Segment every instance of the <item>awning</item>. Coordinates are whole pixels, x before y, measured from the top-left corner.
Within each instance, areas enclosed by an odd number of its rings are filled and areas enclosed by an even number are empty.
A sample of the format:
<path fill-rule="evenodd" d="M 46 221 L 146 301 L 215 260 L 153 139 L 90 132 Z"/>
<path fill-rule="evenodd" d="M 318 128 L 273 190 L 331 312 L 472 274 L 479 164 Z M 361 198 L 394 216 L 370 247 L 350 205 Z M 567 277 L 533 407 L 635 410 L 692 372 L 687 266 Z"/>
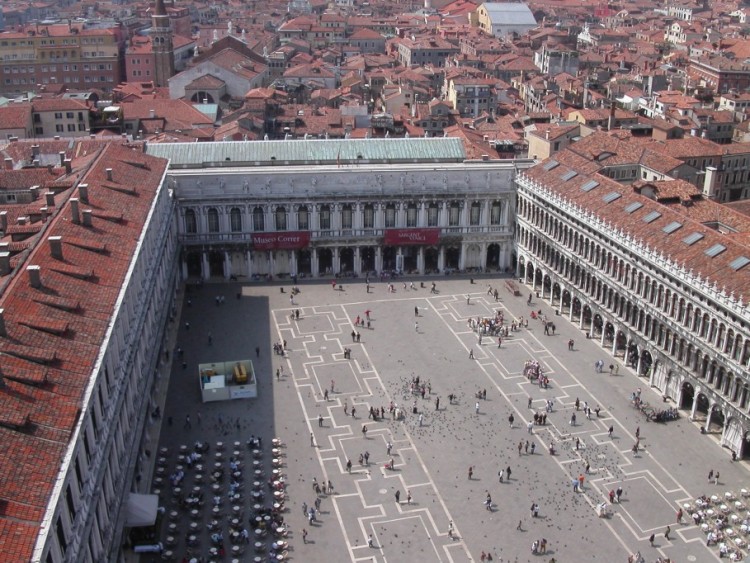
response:
<path fill-rule="evenodd" d="M 159 499 L 157 495 L 151 494 L 144 494 L 130 493 L 127 502 L 125 527 L 137 527 L 150 526 L 154 524 L 156 519 Z"/>

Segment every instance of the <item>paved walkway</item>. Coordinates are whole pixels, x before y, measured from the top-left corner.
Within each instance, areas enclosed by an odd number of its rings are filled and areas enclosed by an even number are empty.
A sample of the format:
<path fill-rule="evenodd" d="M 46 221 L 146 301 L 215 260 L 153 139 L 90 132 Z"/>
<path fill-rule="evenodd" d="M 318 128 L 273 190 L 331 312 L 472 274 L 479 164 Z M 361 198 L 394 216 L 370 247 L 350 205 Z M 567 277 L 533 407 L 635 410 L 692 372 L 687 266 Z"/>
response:
<path fill-rule="evenodd" d="M 364 282 L 344 283 L 344 290 L 333 290 L 330 283 L 306 283 L 292 305 L 288 286 L 244 284 L 205 284 L 186 293 L 176 346 L 185 349 L 185 369 L 179 360 L 172 367 L 159 445 L 172 448 L 199 440 L 245 443 L 250 435 L 281 438 L 286 445 L 285 471 L 288 481 L 289 557 L 314 561 L 478 561 L 483 550 L 496 561 L 626 561 L 629 554 L 639 549 L 650 562 L 660 555 L 679 561 L 712 561 L 718 550 L 705 547 L 705 537 L 695 526 L 675 524 L 675 512 L 681 504 L 703 494 L 723 494 L 747 485 L 746 465 L 730 462 L 712 437 L 702 436 L 686 418 L 666 424 L 647 423 L 630 405 L 629 394 L 641 386 L 644 399 L 655 405 L 662 399 L 621 364 L 618 376 L 594 373 L 595 360 L 613 361 L 606 352 L 543 302 L 510 295 L 498 279 L 469 280 L 451 277 L 435 279 L 439 294 L 430 293 L 431 280 L 412 289 L 398 281 L 390 294 L 385 283 L 375 283 L 367 294 Z M 197 363 L 252 358 L 259 377 L 259 399 L 200 404 Z M 557 335 L 545 336 L 541 321 L 529 319 L 528 328 L 511 334 L 498 349 L 496 339 L 485 337 L 480 346 L 466 319 L 491 315 L 500 308 L 507 320 L 528 315 L 533 307 L 556 323 Z M 313 505 L 313 481 L 332 481 L 336 494 L 322 496 L 318 522 L 310 526 L 302 514 L 302 503 Z M 547 390 L 529 382 L 521 373 L 527 359 L 540 360 L 551 383 Z M 622 502 L 611 507 L 611 519 L 596 518 L 594 506 L 620 485 L 623 489 Z M 575 427 L 569 424 L 576 398 L 602 410 L 590 420 L 579 410 Z M 549 398 L 555 403 L 545 426 L 526 427 Z M 424 399 L 412 396 L 408 387 L 415 376 L 431 385 Z M 395 421 L 387 414 L 391 400 L 406 410 L 405 421 Z M 583 492 L 573 492 L 572 482 L 589 462 Z M 547 555 L 531 555 L 533 540 L 547 539 Z M 369 407 L 386 409 L 386 419 L 375 421 L 368 418 Z M 370 327 L 353 327 L 355 318 L 370 310 Z M 635 456 L 630 452 L 639 425 L 643 451 Z M 721 471 L 720 485 L 706 482 L 709 469 Z M 272 344 L 286 340 L 286 355 L 273 355 Z M 184 529 L 174 551 L 179 560 L 185 552 Z M 511 467 L 512 477 L 499 484 L 498 470 Z M 501 290 L 498 303 L 487 292 L 488 283 Z M 210 544 L 205 533 L 199 551 L 206 554 Z M 369 452 L 369 465 L 359 465 L 359 455 Z M 383 468 L 390 456 L 396 461 L 394 471 Z M 531 517 L 531 503 L 539 504 L 539 517 Z M 667 524 L 673 525 L 669 541 L 662 536 Z M 549 456 L 547 447 L 554 442 L 559 455 Z M 484 507 L 487 492 L 492 496 L 492 511 Z M 303 545 L 301 529 L 308 529 L 308 543 Z M 486 399 L 475 399 L 478 390 L 486 390 Z M 651 533 L 656 534 L 655 548 L 648 545 Z M 184 423 L 186 413 L 192 415 L 189 429 Z M 289 318 L 299 308 L 299 321 Z M 516 419 L 509 429 L 509 414 Z"/>

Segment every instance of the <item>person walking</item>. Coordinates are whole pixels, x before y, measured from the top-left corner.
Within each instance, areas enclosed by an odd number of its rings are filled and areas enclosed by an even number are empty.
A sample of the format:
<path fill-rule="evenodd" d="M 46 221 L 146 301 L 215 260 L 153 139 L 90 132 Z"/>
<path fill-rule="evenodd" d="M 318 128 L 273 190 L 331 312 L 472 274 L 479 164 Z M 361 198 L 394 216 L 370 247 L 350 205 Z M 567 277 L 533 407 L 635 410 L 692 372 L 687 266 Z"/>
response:
<path fill-rule="evenodd" d="M 473 467 L 471 466 L 469 466 L 468 471 L 468 479 L 471 480 L 472 480 L 473 474 Z"/>
<path fill-rule="evenodd" d="M 678 524 L 682 524 L 683 522 L 683 512 L 682 508 L 679 508 L 676 515 L 676 521 Z"/>
<path fill-rule="evenodd" d="M 305 545 L 307 542 L 307 540 L 308 532 L 306 528 L 303 528 L 302 532 L 303 542 Z"/>
<path fill-rule="evenodd" d="M 400 504 L 400 490 L 397 489 L 394 496 L 395 496 L 395 500 L 397 504 Z"/>
<path fill-rule="evenodd" d="M 655 534 L 652 533 L 649 538 L 649 540 L 651 547 L 654 547 Z"/>
<path fill-rule="evenodd" d="M 511 468 L 509 465 L 506 469 L 506 473 L 507 479 L 509 482 L 511 478 Z"/>
<path fill-rule="evenodd" d="M 617 487 L 616 494 L 618 505 L 620 502 L 620 500 L 623 493 L 623 489 L 621 485 Z"/>
<path fill-rule="evenodd" d="M 367 541 L 368 541 L 368 547 L 373 548 L 374 546 L 372 534 L 370 534 Z"/>
<path fill-rule="evenodd" d="M 609 429 L 608 430 L 608 435 L 610 439 L 613 437 L 613 433 L 614 429 L 613 425 L 610 425 Z"/>
<path fill-rule="evenodd" d="M 576 422 L 576 416 L 575 412 L 571 414 L 570 423 L 571 426 L 575 426 Z"/>
<path fill-rule="evenodd" d="M 415 332 L 419 333 L 419 323 L 417 322 L 415 322 Z"/>
<path fill-rule="evenodd" d="M 664 535 L 665 539 L 669 541 L 670 540 L 669 535 L 671 531 L 671 527 L 668 525 L 665 531 Z"/>
<path fill-rule="evenodd" d="M 314 434 L 312 431 L 310 434 L 310 443 L 311 447 L 315 447 Z"/>
<path fill-rule="evenodd" d="M 513 428 L 514 418 L 513 414 L 511 413 L 508 418 L 510 428 L 512 429 Z"/>
<path fill-rule="evenodd" d="M 475 414 L 479 414 L 479 410 L 480 406 L 479 407 L 479 402 L 476 402 L 475 405 Z"/>
<path fill-rule="evenodd" d="M 474 359 L 474 354 L 473 349 L 474 348 L 470 349 L 469 355 L 469 359 Z"/>
<path fill-rule="evenodd" d="M 410 505 L 412 500 L 412 496 L 410 492 L 411 491 L 407 489 L 407 505 Z"/>
<path fill-rule="evenodd" d="M 501 468 L 498 472 L 499 479 L 499 483 L 503 483 L 504 477 L 504 469 Z"/>
<path fill-rule="evenodd" d="M 719 484 L 720 473 L 717 471 L 715 474 L 715 479 L 714 484 L 718 486 Z"/>

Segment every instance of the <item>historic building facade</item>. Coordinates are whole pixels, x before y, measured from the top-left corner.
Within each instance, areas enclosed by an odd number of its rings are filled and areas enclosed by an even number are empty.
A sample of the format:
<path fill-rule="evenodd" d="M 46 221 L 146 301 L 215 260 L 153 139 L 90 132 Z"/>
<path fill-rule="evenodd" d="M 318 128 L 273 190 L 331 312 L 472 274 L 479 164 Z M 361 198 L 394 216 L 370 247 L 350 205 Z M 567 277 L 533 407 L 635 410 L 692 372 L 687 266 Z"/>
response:
<path fill-rule="evenodd" d="M 529 167 L 531 161 L 467 161 L 459 139 L 372 139 L 368 140 L 229 143 L 148 146 L 149 153 L 171 159 L 170 182 L 178 202 L 180 238 L 183 245 L 183 277 L 263 278 L 296 275 L 301 277 L 374 275 L 392 271 L 416 274 L 449 273 L 456 271 L 510 271 L 514 262 L 513 229 L 515 210 L 512 181 L 517 168 Z M 300 154 L 277 158 L 270 153 L 283 147 Z"/>
<path fill-rule="evenodd" d="M 677 180 L 625 185 L 590 171 L 590 164 L 571 151 L 566 151 L 518 176 L 517 275 L 586 333 L 661 392 L 667 402 L 671 400 L 707 432 L 720 436 L 721 444 L 740 457 L 749 457 L 748 436 L 750 429 L 750 312 L 746 306 L 750 287 L 750 249 L 733 234 L 748 231 L 748 218 L 706 199 L 687 183 Z"/>

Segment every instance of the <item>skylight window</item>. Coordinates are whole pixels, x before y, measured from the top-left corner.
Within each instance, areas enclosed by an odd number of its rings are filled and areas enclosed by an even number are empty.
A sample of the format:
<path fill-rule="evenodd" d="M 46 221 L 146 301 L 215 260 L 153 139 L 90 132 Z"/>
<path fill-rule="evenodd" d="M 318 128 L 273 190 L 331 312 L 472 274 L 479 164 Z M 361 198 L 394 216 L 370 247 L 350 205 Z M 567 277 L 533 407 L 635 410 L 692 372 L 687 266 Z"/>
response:
<path fill-rule="evenodd" d="M 750 259 L 744 256 L 740 256 L 734 260 L 730 263 L 730 267 L 735 271 L 737 271 L 741 269 L 750 263 Z"/>
<path fill-rule="evenodd" d="M 624 210 L 626 213 L 631 214 L 640 209 L 644 205 L 640 202 L 632 202 L 625 207 Z"/>
<path fill-rule="evenodd" d="M 643 221 L 647 223 L 650 223 L 661 217 L 661 213 L 657 211 L 652 211 L 643 217 Z"/>
<path fill-rule="evenodd" d="M 574 170 L 570 170 L 561 175 L 561 179 L 564 181 L 568 181 L 576 176 L 577 176 L 577 172 L 573 171 Z"/>
<path fill-rule="evenodd" d="M 559 166 L 559 163 L 555 160 L 554 159 L 547 162 L 547 163 L 543 165 L 543 169 L 547 171 L 549 171 Z"/>
<path fill-rule="evenodd" d="M 671 222 L 662 229 L 664 233 L 670 234 L 676 231 L 682 227 L 682 224 L 676 221 L 672 221 L 674 222 Z"/>
<path fill-rule="evenodd" d="M 707 249 L 704 253 L 708 256 L 713 258 L 717 256 L 726 250 L 725 246 L 717 243 Z"/>
<path fill-rule="evenodd" d="M 605 203 L 611 203 L 615 201 L 621 197 L 621 194 L 618 192 L 611 192 L 607 194 L 602 198 Z"/>
<path fill-rule="evenodd" d="M 689 246 L 694 244 L 704 238 L 703 234 L 699 232 L 695 232 L 683 238 L 683 242 Z"/>
<path fill-rule="evenodd" d="M 589 180 L 581 186 L 582 191 L 588 192 L 597 187 L 599 184 L 597 181 L 593 180 Z"/>

